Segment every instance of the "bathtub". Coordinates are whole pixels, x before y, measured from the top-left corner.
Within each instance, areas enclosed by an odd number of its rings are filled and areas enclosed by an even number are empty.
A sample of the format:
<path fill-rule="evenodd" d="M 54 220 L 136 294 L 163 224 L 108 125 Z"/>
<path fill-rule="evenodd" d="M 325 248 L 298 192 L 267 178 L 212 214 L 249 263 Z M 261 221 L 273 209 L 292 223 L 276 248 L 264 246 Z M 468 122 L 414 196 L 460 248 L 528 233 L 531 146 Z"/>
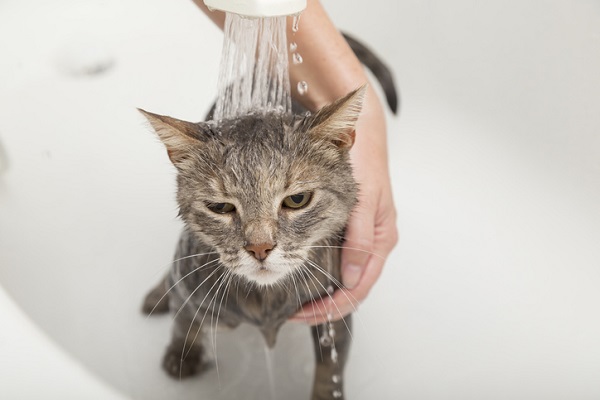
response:
<path fill-rule="evenodd" d="M 371 45 L 392 66 L 402 93 L 401 118 L 388 114 L 390 160 L 401 238 L 375 288 L 357 313 L 354 344 L 346 375 L 347 399 L 599 399 L 600 347 L 600 245 L 600 7 L 593 1 L 508 1 L 497 4 L 464 1 L 423 3 L 349 0 L 343 2 L 323 1 L 338 25 Z M 134 107 L 192 120 L 201 119 L 215 93 L 221 35 L 190 2 L 149 0 L 70 1 L 6 0 L 0 3 L 0 144 L 4 150 L 0 182 L 0 397 L 4 399 L 270 399 L 268 360 L 273 364 L 276 399 L 308 399 L 313 360 L 307 328 L 288 323 L 273 354 L 266 354 L 259 334 L 249 327 L 217 334 L 216 365 L 200 377 L 180 382 L 166 377 L 159 364 L 169 336 L 170 317 L 145 318 L 138 312 L 144 293 L 161 277 L 170 261 L 181 225 L 176 217 L 174 173 L 162 148 Z"/>

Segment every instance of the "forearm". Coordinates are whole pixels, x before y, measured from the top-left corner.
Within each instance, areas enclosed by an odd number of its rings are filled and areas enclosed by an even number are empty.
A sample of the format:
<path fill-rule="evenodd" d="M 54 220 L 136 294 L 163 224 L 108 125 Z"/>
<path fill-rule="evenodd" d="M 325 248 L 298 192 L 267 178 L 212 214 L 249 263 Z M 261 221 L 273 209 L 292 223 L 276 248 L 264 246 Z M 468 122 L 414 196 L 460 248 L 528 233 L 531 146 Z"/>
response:
<path fill-rule="evenodd" d="M 367 82 L 367 78 L 361 64 L 356 57 L 337 28 L 335 27 L 318 0 L 308 0 L 307 7 L 301 14 L 299 25 L 299 29 L 295 34 L 291 29 L 291 21 L 288 21 L 288 41 L 297 43 L 297 51 L 302 57 L 304 61 L 300 64 L 291 64 L 289 70 L 293 97 L 309 109 L 314 111 L 334 101 Z M 298 81 L 305 81 L 308 85 L 308 90 L 304 95 L 300 95 L 297 90 Z"/>

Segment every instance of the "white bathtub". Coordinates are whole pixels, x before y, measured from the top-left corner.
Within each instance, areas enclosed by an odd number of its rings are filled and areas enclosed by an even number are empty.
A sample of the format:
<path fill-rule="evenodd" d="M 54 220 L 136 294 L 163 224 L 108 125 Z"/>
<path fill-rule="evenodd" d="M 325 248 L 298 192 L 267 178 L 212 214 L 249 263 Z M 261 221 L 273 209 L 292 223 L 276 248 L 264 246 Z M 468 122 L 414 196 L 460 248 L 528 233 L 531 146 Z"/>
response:
<path fill-rule="evenodd" d="M 479 2 L 400 2 L 324 1 L 339 26 L 370 44 L 394 69 L 402 94 L 401 119 L 390 119 L 391 164 L 402 239 L 375 289 L 360 309 L 347 377 L 347 399 L 599 399 L 600 347 L 600 245 L 600 7 L 593 1 L 507 1 L 495 5 Z M 167 378 L 158 366 L 169 334 L 169 317 L 146 319 L 138 313 L 141 299 L 169 263 L 181 224 L 175 218 L 173 171 L 161 147 L 136 112 L 135 106 L 188 119 L 200 119 L 214 96 L 221 35 L 188 1 L 131 0 L 77 1 L 6 0 L 0 3 L 0 142 L 9 161 L 0 177 L 0 399 L 269 399 L 265 359 L 259 335 L 248 327 L 218 336 L 219 380 L 215 368 L 200 378 L 179 382 Z M 306 327 L 292 324 L 285 329 L 274 356 L 277 399 L 307 399 L 312 362 Z M 107 70 L 92 76 L 76 76 L 90 62 Z"/>

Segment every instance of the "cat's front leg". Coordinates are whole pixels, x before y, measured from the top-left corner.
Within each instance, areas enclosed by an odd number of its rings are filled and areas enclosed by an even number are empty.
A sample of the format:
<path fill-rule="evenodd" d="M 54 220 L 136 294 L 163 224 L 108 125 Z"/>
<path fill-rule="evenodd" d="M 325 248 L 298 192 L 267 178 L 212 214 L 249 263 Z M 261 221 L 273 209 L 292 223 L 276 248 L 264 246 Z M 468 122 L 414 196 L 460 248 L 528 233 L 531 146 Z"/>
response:
<path fill-rule="evenodd" d="M 344 399 L 343 380 L 343 373 L 349 352 L 351 340 L 351 315 L 349 315 L 341 320 L 312 327 L 312 334 L 316 358 L 316 365 L 312 396 L 312 400 L 321 400 Z"/>
<path fill-rule="evenodd" d="M 167 277 L 164 277 L 146 296 L 143 303 L 142 308 L 142 312 L 146 315 L 160 314 L 165 313 L 169 311 L 168 283 Z"/>
<path fill-rule="evenodd" d="M 195 375 L 202 371 L 204 350 L 202 344 L 202 326 L 197 322 L 185 317 L 181 314 L 175 319 L 170 343 L 167 347 L 163 360 L 163 367 L 169 375 L 174 378 L 179 379 Z"/>

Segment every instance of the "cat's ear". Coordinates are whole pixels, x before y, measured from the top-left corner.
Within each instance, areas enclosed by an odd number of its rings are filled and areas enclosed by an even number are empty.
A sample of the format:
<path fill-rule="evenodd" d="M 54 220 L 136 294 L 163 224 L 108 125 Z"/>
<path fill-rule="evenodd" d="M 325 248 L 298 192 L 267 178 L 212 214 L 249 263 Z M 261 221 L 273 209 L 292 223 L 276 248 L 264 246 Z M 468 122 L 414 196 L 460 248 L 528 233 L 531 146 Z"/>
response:
<path fill-rule="evenodd" d="M 317 138 L 324 139 L 333 143 L 340 148 L 348 151 L 354 143 L 355 137 L 355 126 L 362 109 L 363 102 L 367 87 L 366 84 L 347 95 L 322 108 L 316 113 L 310 117 L 309 124 L 309 132 Z"/>
<path fill-rule="evenodd" d="M 138 109 L 147 119 L 166 148 L 170 159 L 176 167 L 180 167 L 188 155 L 188 150 L 191 146 L 200 142 L 203 131 L 207 128 L 201 123 L 193 123 L 169 117 L 148 112 L 138 108 Z"/>

